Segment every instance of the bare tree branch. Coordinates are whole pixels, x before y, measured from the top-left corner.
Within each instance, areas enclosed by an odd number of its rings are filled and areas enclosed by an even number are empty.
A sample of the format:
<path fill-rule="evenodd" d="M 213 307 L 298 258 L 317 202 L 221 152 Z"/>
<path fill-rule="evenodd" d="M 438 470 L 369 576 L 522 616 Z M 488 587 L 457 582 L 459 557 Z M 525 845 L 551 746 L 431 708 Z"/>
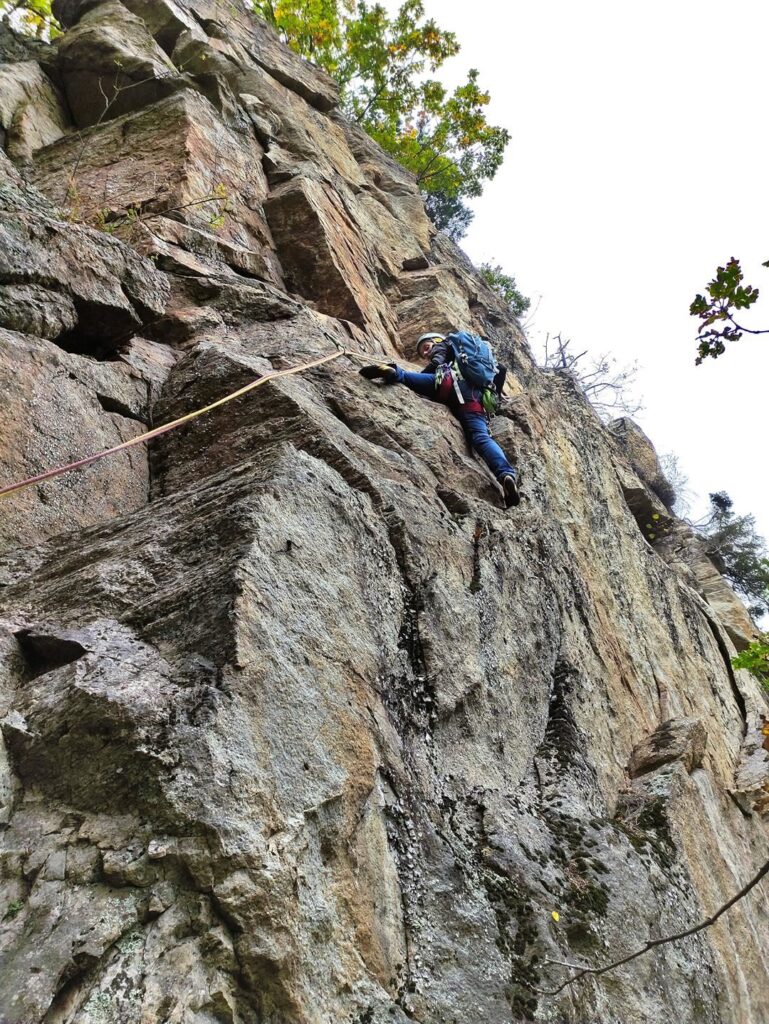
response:
<path fill-rule="evenodd" d="M 554 960 L 546 960 L 545 963 L 566 967 L 576 972 L 555 989 L 547 990 L 531 987 L 533 991 L 545 995 L 556 995 L 581 978 L 588 975 L 597 976 L 617 968 L 633 960 L 654 948 L 683 939 L 711 926 L 725 913 L 753 889 L 769 872 L 769 862 L 768 860 L 745 886 L 707 918 L 687 929 L 661 938 L 648 940 L 643 947 L 624 957 L 600 967 L 586 967 Z"/>
<path fill-rule="evenodd" d="M 521 325 L 522 329 L 526 334 L 534 326 L 535 318 L 542 300 L 542 295 L 540 295 L 536 298 L 536 302 L 533 308 L 529 313 L 525 321 Z"/>
<path fill-rule="evenodd" d="M 570 350 L 571 340 L 562 338 L 560 333 L 552 337 L 548 334 L 545 339 L 543 368 L 571 377 L 579 386 L 590 403 L 599 415 L 607 418 L 618 411 L 632 416 L 642 408 L 642 403 L 632 398 L 630 392 L 639 369 L 637 364 L 615 369 L 615 360 L 608 354 L 602 354 L 586 363 L 587 349 L 575 354 Z"/>
<path fill-rule="evenodd" d="M 147 83 L 158 80 L 156 76 L 151 76 L 123 85 L 119 84 L 120 70 L 115 75 L 112 85 L 114 91 L 113 96 L 109 98 L 103 86 L 101 75 L 97 80 L 99 90 L 105 102 L 105 106 L 95 123 L 86 130 L 91 132 L 100 126 L 119 96 L 124 92 Z M 74 164 L 68 177 L 62 202 L 66 202 L 71 195 L 75 185 L 75 179 L 87 147 L 90 135 L 84 134 L 84 130 L 80 130 L 78 134 L 81 144 L 76 156 Z"/>

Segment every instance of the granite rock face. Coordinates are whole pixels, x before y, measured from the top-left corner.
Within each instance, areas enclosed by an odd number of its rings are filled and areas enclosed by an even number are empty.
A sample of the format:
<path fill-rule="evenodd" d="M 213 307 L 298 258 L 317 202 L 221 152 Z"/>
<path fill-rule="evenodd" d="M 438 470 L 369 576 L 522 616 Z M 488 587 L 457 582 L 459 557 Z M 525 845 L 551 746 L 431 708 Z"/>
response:
<path fill-rule="evenodd" d="M 769 1020 L 769 917 L 758 889 L 710 929 L 553 995 L 566 969 L 548 961 L 598 965 L 705 917 L 740 888 L 769 856 L 769 705 L 752 677 L 729 666 L 735 643 L 750 633 L 729 590 L 660 499 L 654 452 L 634 425 L 607 431 L 571 382 L 536 369 L 518 326 L 456 247 L 429 224 L 413 180 L 338 112 L 336 86 L 241 9 L 205 0 L 56 0 L 66 33 L 54 49 L 4 41 L 4 76 L 22 99 L 48 80 L 62 104 L 61 118 L 0 159 L 0 483 L 87 455 L 208 404 L 258 377 L 346 349 L 348 354 L 304 374 L 278 379 L 150 443 L 3 499 L 0 538 L 0 1020 L 9 1024 L 327 1024 L 561 1022 L 572 1024 L 766 1024 Z M 496 439 L 525 470 L 523 504 L 505 512 L 497 484 L 467 448 L 451 412 L 404 389 L 367 382 L 355 372 L 364 359 L 410 362 L 417 333 L 455 326 L 485 330 L 509 366 L 510 400 L 494 423 Z M 80 75 L 93 75 L 123 98 L 103 115 Z M 141 88 L 111 78 L 115 54 Z"/>
<path fill-rule="evenodd" d="M 20 61 L 13 64 L 0 64 L 0 126 L 5 142 L 5 149 L 10 157 L 19 161 L 28 160 L 35 151 L 61 137 L 70 128 L 62 96 L 36 61 Z"/>
<path fill-rule="evenodd" d="M 662 502 L 668 510 L 672 509 L 675 498 L 675 490 L 664 474 L 656 452 L 650 440 L 638 426 L 629 417 L 621 417 L 611 422 L 609 429 L 621 446 L 634 470 L 645 484 Z"/>

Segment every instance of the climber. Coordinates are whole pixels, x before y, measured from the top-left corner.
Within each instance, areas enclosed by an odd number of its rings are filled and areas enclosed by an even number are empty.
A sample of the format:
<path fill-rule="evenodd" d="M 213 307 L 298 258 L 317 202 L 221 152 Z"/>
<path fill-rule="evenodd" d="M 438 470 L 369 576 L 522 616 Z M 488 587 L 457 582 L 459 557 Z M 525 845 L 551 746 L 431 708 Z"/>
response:
<path fill-rule="evenodd" d="M 451 347 L 445 336 L 437 333 L 428 333 L 420 336 L 417 343 L 416 352 L 420 359 L 428 359 L 428 363 L 421 373 L 435 373 L 441 365 L 450 364 L 453 359 Z M 508 367 L 501 363 L 497 363 L 498 368 L 493 380 L 492 388 L 496 395 L 497 404 L 504 402 L 503 391 Z"/>
<path fill-rule="evenodd" d="M 363 366 L 359 372 L 368 380 L 381 379 L 387 384 L 402 383 L 418 394 L 446 404 L 460 421 L 469 444 L 484 461 L 501 485 L 506 507 L 518 506 L 520 499 L 518 484 L 519 473 L 509 462 L 500 447 L 490 436 L 489 421 L 499 404 L 506 370 L 498 366 L 487 341 L 469 332 L 461 331 L 445 336 L 435 333 L 422 334 L 418 340 L 416 350 L 420 359 L 428 359 L 427 365 L 421 373 L 406 371 L 393 362 Z"/>

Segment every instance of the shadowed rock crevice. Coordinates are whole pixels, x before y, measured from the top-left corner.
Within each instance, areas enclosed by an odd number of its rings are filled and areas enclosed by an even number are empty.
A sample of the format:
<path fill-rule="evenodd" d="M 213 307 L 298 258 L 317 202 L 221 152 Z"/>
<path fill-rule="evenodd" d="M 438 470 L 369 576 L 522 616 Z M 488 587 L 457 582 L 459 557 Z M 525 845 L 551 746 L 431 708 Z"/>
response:
<path fill-rule="evenodd" d="M 99 404 L 105 412 L 113 413 L 129 419 L 132 419 L 148 427 L 147 421 L 136 414 L 132 408 L 124 402 L 111 396 L 97 392 L 95 396 Z"/>
<path fill-rule="evenodd" d="M 88 652 L 78 641 L 64 637 L 38 632 L 31 629 L 22 629 L 14 634 L 28 666 L 30 674 L 29 680 L 78 660 Z"/>
<path fill-rule="evenodd" d="M 673 521 L 655 501 L 645 488 L 641 487 L 623 486 L 622 491 L 628 507 L 642 535 L 652 546 L 670 533 L 673 526 Z"/>
<path fill-rule="evenodd" d="M 112 361 L 118 359 L 135 331 L 127 331 L 125 323 L 122 317 L 111 318 L 101 310 L 90 310 L 81 305 L 78 311 L 78 326 L 59 335 L 55 340 L 56 344 L 65 351 L 86 356 L 102 361 Z"/>
<path fill-rule="evenodd" d="M 740 711 L 745 729 L 747 729 L 747 710 L 744 696 L 737 682 L 731 660 L 732 656 L 718 623 L 715 622 L 710 614 L 706 614 L 706 618 L 715 642 L 724 661 L 725 668 L 735 702 Z"/>

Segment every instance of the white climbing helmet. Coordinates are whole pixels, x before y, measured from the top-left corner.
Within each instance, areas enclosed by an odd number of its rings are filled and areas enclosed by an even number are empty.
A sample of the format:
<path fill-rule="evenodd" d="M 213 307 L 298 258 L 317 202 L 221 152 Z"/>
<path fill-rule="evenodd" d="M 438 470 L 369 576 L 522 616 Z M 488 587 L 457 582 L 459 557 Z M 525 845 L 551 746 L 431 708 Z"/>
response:
<path fill-rule="evenodd" d="M 419 354 L 423 343 L 427 341 L 432 342 L 445 341 L 445 336 L 439 333 L 432 332 L 423 334 L 418 339 L 416 349 L 417 354 Z"/>

